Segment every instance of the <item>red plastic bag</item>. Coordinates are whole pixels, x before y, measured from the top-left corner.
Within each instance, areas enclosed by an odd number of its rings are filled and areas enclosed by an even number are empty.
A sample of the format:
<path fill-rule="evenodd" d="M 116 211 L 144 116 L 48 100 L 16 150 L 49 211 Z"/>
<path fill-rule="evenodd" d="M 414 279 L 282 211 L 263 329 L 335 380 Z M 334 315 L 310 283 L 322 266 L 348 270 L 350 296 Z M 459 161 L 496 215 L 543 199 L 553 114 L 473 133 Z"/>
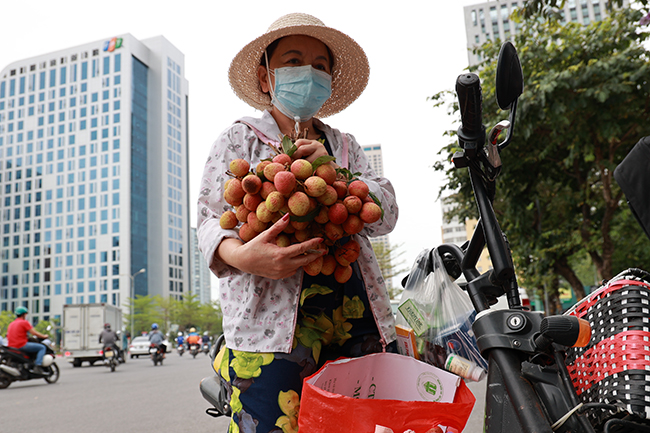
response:
<path fill-rule="evenodd" d="M 334 363 L 328 363 L 315 374 L 305 379 L 302 391 L 298 421 L 300 433 L 372 433 L 382 431 L 381 427 L 389 428 L 395 433 L 402 433 L 408 430 L 418 433 L 434 432 L 436 426 L 446 426 L 461 432 L 465 426 L 476 399 L 461 379 L 452 404 L 430 401 L 423 401 L 415 394 L 410 401 L 393 399 L 354 398 L 324 390 L 309 382 Z M 413 362 L 423 364 L 430 368 L 435 368 L 409 357 L 388 353 L 381 353 L 351 360 L 357 362 L 365 362 L 364 358 L 382 356 L 400 357 L 406 369 L 413 368 Z M 406 370 L 392 370 L 389 376 L 397 388 L 403 384 L 401 372 Z M 347 376 L 341 375 L 335 380 L 350 380 Z"/>

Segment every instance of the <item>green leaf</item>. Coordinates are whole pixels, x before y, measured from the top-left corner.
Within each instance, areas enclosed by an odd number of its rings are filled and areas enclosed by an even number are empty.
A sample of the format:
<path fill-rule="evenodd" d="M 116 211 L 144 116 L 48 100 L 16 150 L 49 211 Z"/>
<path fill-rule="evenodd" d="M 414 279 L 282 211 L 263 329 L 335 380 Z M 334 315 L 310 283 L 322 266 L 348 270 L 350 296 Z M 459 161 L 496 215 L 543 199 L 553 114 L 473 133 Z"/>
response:
<path fill-rule="evenodd" d="M 316 284 L 312 284 L 311 287 L 303 289 L 301 293 L 300 306 L 303 306 L 305 300 L 314 296 L 319 295 L 317 294 L 324 295 L 329 294 L 334 291 L 325 286 L 321 286 Z"/>
<path fill-rule="evenodd" d="M 336 159 L 336 158 L 332 156 L 327 155 L 325 156 L 321 156 L 316 159 L 312 164 L 312 165 L 314 171 L 320 166 L 329 162 L 337 160 Z"/>
<path fill-rule="evenodd" d="M 291 139 L 291 138 L 285 135 L 282 140 L 282 149 L 287 155 L 292 156 L 293 154 L 297 149 L 297 148 Z"/>

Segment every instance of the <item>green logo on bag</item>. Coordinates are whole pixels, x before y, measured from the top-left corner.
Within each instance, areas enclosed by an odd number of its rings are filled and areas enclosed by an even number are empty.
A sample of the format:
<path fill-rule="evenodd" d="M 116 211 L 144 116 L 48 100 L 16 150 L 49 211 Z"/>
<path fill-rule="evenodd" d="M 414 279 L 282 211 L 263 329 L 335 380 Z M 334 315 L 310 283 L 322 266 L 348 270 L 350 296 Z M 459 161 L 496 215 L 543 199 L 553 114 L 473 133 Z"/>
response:
<path fill-rule="evenodd" d="M 427 401 L 431 401 L 435 402 L 440 401 L 443 395 L 443 386 L 439 378 L 434 374 L 430 372 L 424 372 L 418 376 L 417 383 L 417 389 L 419 393 L 423 400 Z"/>
<path fill-rule="evenodd" d="M 397 308 L 414 331 L 417 336 L 421 336 L 427 331 L 428 327 L 427 322 L 423 315 L 420 311 L 415 303 L 412 299 L 408 299 Z"/>

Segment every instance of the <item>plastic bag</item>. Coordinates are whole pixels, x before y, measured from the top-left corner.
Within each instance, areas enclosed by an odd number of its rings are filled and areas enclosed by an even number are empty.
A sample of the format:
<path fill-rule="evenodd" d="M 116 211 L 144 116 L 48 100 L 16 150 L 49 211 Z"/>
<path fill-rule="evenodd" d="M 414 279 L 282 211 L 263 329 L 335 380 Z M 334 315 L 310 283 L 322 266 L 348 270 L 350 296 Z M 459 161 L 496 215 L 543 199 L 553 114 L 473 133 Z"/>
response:
<path fill-rule="evenodd" d="M 385 431 L 389 429 L 396 433 L 402 433 L 409 430 L 415 433 L 426 433 L 436 431 L 459 432 L 463 430 L 474 406 L 475 398 L 464 382 L 457 377 L 410 358 L 392 353 L 377 353 L 354 359 L 343 359 L 327 363 L 317 372 L 304 380 L 298 420 L 300 433 L 336 433 Z M 453 402 L 443 402 L 445 393 L 453 392 Z"/>
<path fill-rule="evenodd" d="M 399 336 L 412 330 L 410 337 L 415 343 L 415 357 L 435 366 L 452 371 L 454 359 L 466 362 L 459 371 L 453 371 L 464 377 L 478 381 L 484 379 L 487 361 L 481 356 L 471 327 L 476 315 L 475 311 L 468 296 L 448 275 L 438 252 L 434 249 L 421 252 L 414 265 L 403 292 L 396 320 Z M 402 343 L 397 345 L 401 353 L 411 355 Z"/>

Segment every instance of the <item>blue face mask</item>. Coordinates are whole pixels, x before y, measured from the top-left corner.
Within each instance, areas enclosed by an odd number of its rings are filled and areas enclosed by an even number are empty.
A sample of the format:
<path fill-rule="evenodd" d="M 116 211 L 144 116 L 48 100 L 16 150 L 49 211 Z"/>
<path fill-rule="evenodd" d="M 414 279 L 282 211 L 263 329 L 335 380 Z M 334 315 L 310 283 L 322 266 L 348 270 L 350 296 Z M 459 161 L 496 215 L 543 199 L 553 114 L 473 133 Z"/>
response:
<path fill-rule="evenodd" d="M 325 72 L 316 69 L 309 65 L 297 67 L 287 67 L 275 69 L 275 90 L 271 85 L 272 104 L 281 112 L 297 122 L 303 122 L 308 120 L 316 114 L 331 95 L 331 76 Z"/>

